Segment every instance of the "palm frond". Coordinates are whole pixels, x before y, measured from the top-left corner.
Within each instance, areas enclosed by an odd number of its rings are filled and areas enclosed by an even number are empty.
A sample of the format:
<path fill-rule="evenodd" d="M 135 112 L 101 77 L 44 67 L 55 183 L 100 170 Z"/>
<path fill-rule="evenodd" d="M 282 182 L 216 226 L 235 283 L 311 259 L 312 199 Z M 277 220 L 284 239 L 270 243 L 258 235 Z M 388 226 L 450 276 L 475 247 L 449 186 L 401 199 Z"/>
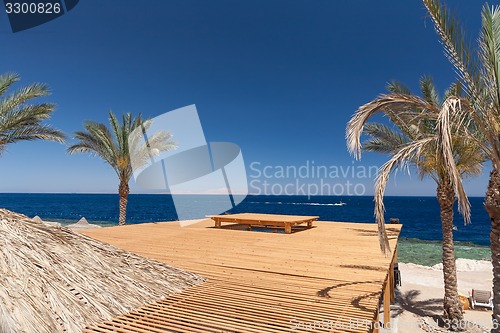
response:
<path fill-rule="evenodd" d="M 392 157 L 379 170 L 375 185 L 375 214 L 379 228 L 379 238 L 382 250 L 387 253 L 388 243 L 385 233 L 384 206 L 383 199 L 387 182 L 391 173 L 401 168 L 409 170 L 412 165 L 418 170 L 420 178 L 429 175 L 439 184 L 446 181 L 452 182 L 459 201 L 459 209 L 467 223 L 470 217 L 469 203 L 461 182 L 462 176 L 477 174 L 482 169 L 488 147 L 477 131 L 472 104 L 465 98 L 461 97 L 461 84 L 455 84 L 450 87 L 445 102 L 441 102 L 432 80 L 428 77 L 422 77 L 421 84 L 423 98 L 413 95 L 399 94 L 406 89 L 401 85 L 394 84 L 388 89 L 395 93 L 383 95 L 359 108 L 348 123 L 346 133 L 348 149 L 356 158 L 360 158 L 361 150 L 388 153 Z M 387 116 L 393 124 L 393 128 L 380 124 L 366 122 L 374 115 L 379 112 Z M 368 135 L 368 140 L 361 145 L 360 138 L 362 134 Z"/>
<path fill-rule="evenodd" d="M 414 160 L 425 147 L 427 145 L 432 142 L 433 138 L 427 138 L 419 141 L 410 142 L 405 146 L 400 149 L 380 168 L 376 178 L 374 199 L 375 203 L 374 215 L 375 215 L 378 226 L 379 234 L 379 239 L 382 252 L 386 254 L 390 253 L 390 247 L 385 228 L 385 220 L 384 215 L 385 209 L 383 200 L 386 186 L 392 171 L 398 168 L 405 168 Z"/>
<path fill-rule="evenodd" d="M 475 99 L 480 89 L 476 84 L 478 81 L 478 66 L 477 59 L 474 57 L 463 29 L 459 20 L 450 13 L 448 9 L 437 0 L 422 0 L 427 9 L 432 19 L 435 28 L 442 42 L 447 57 L 457 70 L 458 74 L 463 81 L 467 83 L 468 92 L 471 99 Z"/>
<path fill-rule="evenodd" d="M 53 104 L 48 103 L 34 104 L 28 103 L 37 98 L 49 95 L 48 87 L 44 84 L 37 83 L 17 89 L 6 97 L 0 98 L 0 151 L 4 150 L 6 145 L 20 141 L 43 140 L 49 140 L 62 143 L 66 136 L 60 131 L 42 123 L 43 121 L 49 119 L 55 108 Z M 6 93 L 11 86 L 21 78 L 17 75 L 8 73 L 0 76 L 0 96 Z"/>
<path fill-rule="evenodd" d="M 8 96 L 1 99 L 0 102 L 0 115 L 4 115 L 6 113 L 19 107 L 28 101 L 35 98 L 49 95 L 48 87 L 44 84 L 35 83 L 35 84 L 20 88 Z"/>
<path fill-rule="evenodd" d="M 111 130 L 114 136 L 119 140 L 119 138 L 121 138 L 122 127 L 120 125 L 115 115 L 111 110 L 109 113 L 109 117 L 108 119 L 111 126 Z M 118 145 L 120 145 L 120 141 L 118 143 Z"/>
<path fill-rule="evenodd" d="M 445 91 L 443 98 L 445 100 L 450 97 L 453 97 L 462 98 L 464 93 L 463 89 L 463 85 L 460 80 L 456 82 L 451 84 L 449 88 Z"/>
<path fill-rule="evenodd" d="M 385 112 L 390 118 L 404 133 L 411 132 L 409 120 L 413 120 L 420 116 L 421 112 L 415 110 L 430 109 L 433 107 L 420 97 L 413 95 L 391 94 L 385 94 L 380 96 L 376 99 L 360 107 L 355 113 L 348 123 L 346 130 L 346 139 L 348 151 L 358 160 L 361 156 L 361 144 L 360 140 L 364 126 L 368 120 L 378 112 Z"/>
<path fill-rule="evenodd" d="M 444 47 L 445 53 L 452 64 L 456 69 L 459 77 L 463 84 L 463 88 L 472 106 L 473 106 L 471 116 L 476 124 L 478 132 L 486 138 L 491 147 L 483 149 L 489 156 L 495 167 L 500 167 L 500 143 L 496 134 L 500 129 L 498 113 L 500 112 L 498 108 L 492 108 L 491 92 L 495 90 L 492 78 L 496 75 L 491 75 L 488 63 L 491 58 L 488 54 L 495 49 L 494 45 L 500 38 L 493 35 L 500 35 L 500 30 L 493 28 L 498 24 L 498 7 L 490 10 L 487 4 L 483 8 L 482 32 L 480 38 L 480 52 L 479 57 L 474 55 L 458 19 L 451 14 L 446 7 L 437 0 L 423 0 L 433 21 L 436 30 Z"/>
<path fill-rule="evenodd" d="M 105 124 L 93 122 L 91 121 L 87 121 L 84 126 L 88 133 L 92 135 L 100 144 L 101 149 L 102 149 L 114 159 L 118 156 L 117 150 L 118 150 L 115 142 L 110 131 Z"/>
<path fill-rule="evenodd" d="M 45 125 L 35 125 L 33 126 L 25 126 L 0 134 L 1 141 L 7 143 L 14 143 L 18 141 L 48 140 L 63 143 L 65 135 L 61 132 L 49 126 Z"/>
<path fill-rule="evenodd" d="M 42 121 L 50 118 L 50 114 L 54 111 L 54 105 L 45 103 L 44 104 L 32 105 L 26 105 L 21 108 L 18 108 L 14 110 L 11 110 L 2 117 L 0 115 L 0 131 L 4 131 L 24 126 L 30 126 L 38 124 Z"/>
<path fill-rule="evenodd" d="M 113 167 L 116 172 L 114 165 L 114 156 L 113 152 L 108 149 L 100 142 L 99 138 L 95 136 L 89 132 L 77 131 L 75 133 L 75 137 L 79 142 L 68 147 L 67 149 L 68 153 L 72 154 L 79 153 L 88 153 L 94 156 L 98 156 L 100 157 Z"/>
<path fill-rule="evenodd" d="M 478 146 L 475 140 L 471 140 L 469 137 L 464 137 L 454 143 L 453 148 L 454 153 L 459 150 L 460 154 L 455 154 L 455 158 L 458 171 L 462 178 L 469 176 L 476 176 L 480 175 L 484 166 L 484 162 L 487 160 L 487 156 L 483 152 Z"/>
<path fill-rule="evenodd" d="M 394 94 L 411 95 L 411 93 L 410 89 L 400 82 L 393 80 L 388 83 L 387 82 L 386 88 L 390 93 Z"/>
<path fill-rule="evenodd" d="M 444 105 L 438 119 L 438 135 L 439 143 L 437 146 L 441 157 L 443 157 L 445 166 L 450 180 L 453 184 L 458 201 L 459 212 L 462 214 L 466 223 L 470 222 L 470 204 L 463 186 L 460 172 L 457 167 L 453 150 L 453 143 L 451 127 L 450 115 L 460 108 L 460 99 L 447 99 L 444 103 Z"/>
<path fill-rule="evenodd" d="M 0 96 L 4 94 L 11 86 L 11 85 L 20 80 L 20 76 L 18 74 L 14 73 L 7 73 L 0 75 Z"/>
<path fill-rule="evenodd" d="M 423 96 L 423 97 L 429 104 L 433 105 L 436 110 L 441 104 L 441 102 L 432 78 L 429 76 L 423 76 L 420 81 L 420 85 Z"/>
<path fill-rule="evenodd" d="M 480 34 L 479 45 L 480 45 L 479 54 L 483 68 L 482 77 L 487 77 L 484 81 L 487 88 L 487 92 L 491 95 L 489 97 L 498 113 L 500 100 L 500 39 L 500 6 L 489 8 L 486 4 L 482 11 L 482 29 Z"/>
<path fill-rule="evenodd" d="M 370 138 L 362 144 L 362 149 L 365 151 L 379 152 L 388 154 L 393 153 L 408 142 L 408 139 L 401 133 L 383 124 L 377 123 L 367 123 L 364 129 L 364 133 L 368 135 Z"/>
<path fill-rule="evenodd" d="M 171 140 L 173 136 L 170 132 L 161 130 L 151 133 L 147 133 L 145 128 L 149 128 L 151 124 L 151 120 L 146 120 L 143 127 L 142 125 L 135 128 L 129 136 L 129 146 L 131 163 L 135 171 L 139 171 L 146 166 L 154 163 L 156 157 L 162 152 L 178 149 L 176 143 Z"/>
<path fill-rule="evenodd" d="M 70 146 L 67 150 L 70 154 L 81 153 L 89 153 L 94 156 L 99 156 L 109 164 L 119 176 L 120 170 L 117 164 L 118 157 L 116 145 L 109 130 L 104 124 L 91 121 L 87 121 L 84 125 L 86 131 L 79 131 L 75 132 L 75 137 L 79 142 Z"/>
<path fill-rule="evenodd" d="M 82 153 L 88 153 L 94 156 L 99 156 L 113 168 L 118 176 L 121 182 L 128 183 L 134 168 L 138 165 L 142 165 L 146 162 L 150 152 L 144 145 L 140 148 L 140 144 L 144 142 L 144 138 L 142 134 L 141 127 L 149 128 L 152 125 L 150 120 L 143 121 L 141 115 L 134 117 L 129 113 L 123 114 L 120 122 L 114 113 L 109 111 L 109 128 L 104 124 L 91 121 L 87 121 L 84 125 L 85 131 L 76 131 L 75 138 L 79 141 L 67 148 L 69 154 Z M 149 136 L 149 142 L 153 148 L 160 152 L 175 149 L 175 143 L 171 141 L 171 134 L 165 131 L 160 131 Z"/>

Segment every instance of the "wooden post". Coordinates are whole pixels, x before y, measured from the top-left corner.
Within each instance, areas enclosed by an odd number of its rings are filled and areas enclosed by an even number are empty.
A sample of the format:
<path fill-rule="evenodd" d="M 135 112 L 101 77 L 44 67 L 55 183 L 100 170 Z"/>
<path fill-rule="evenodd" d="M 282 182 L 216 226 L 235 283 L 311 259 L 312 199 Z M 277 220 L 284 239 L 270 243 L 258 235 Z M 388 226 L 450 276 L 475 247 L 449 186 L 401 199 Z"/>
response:
<path fill-rule="evenodd" d="M 395 246 L 394 253 L 392 259 L 390 268 L 391 286 L 391 302 L 395 300 L 395 288 L 394 269 L 395 264 L 397 261 L 397 254 L 398 256 L 397 247 L 397 243 Z"/>
<path fill-rule="evenodd" d="M 372 333 L 379 333 L 379 312 L 377 308 L 377 311 L 374 324 L 373 328 Z"/>
<path fill-rule="evenodd" d="M 394 257 L 390 265 L 389 280 L 389 284 L 390 300 L 392 303 L 395 299 L 394 288 L 395 287 L 394 282 Z"/>
<path fill-rule="evenodd" d="M 291 223 L 287 222 L 285 224 L 285 233 L 287 234 L 291 234 L 292 228 Z"/>
<path fill-rule="evenodd" d="M 390 311 L 391 295 L 390 280 L 389 275 L 388 277 L 385 284 L 384 291 L 383 305 L 384 309 L 384 327 L 387 327 L 387 325 L 390 325 Z"/>

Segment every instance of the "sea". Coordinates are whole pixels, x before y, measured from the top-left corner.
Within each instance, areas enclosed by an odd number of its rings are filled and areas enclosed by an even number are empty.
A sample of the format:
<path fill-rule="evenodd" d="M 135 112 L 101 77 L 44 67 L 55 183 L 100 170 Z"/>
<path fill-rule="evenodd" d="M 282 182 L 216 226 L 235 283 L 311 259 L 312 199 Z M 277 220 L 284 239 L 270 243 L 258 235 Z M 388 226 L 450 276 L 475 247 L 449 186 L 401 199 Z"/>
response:
<path fill-rule="evenodd" d="M 441 228 L 438 202 L 435 197 L 386 197 L 384 201 L 386 208 L 386 219 L 397 218 L 403 226 L 398 247 L 398 258 L 400 262 L 409 262 L 429 266 L 441 262 Z M 117 225 L 118 217 L 118 194 L 41 194 L 5 193 L 0 195 L 0 207 L 24 214 L 30 217 L 39 216 L 44 220 L 59 222 L 65 225 L 76 222 L 84 216 L 90 223 L 95 223 L 104 227 Z M 374 223 L 373 208 L 373 197 L 365 196 L 280 196 L 248 195 L 245 200 L 227 213 L 235 213 L 247 212 L 320 216 L 319 220 L 342 222 L 364 222 Z M 457 257 L 479 260 L 490 260 L 491 256 L 489 245 L 490 220 L 483 206 L 484 198 L 473 197 L 469 198 L 471 205 L 471 223 L 466 225 L 463 219 L 455 209 L 454 222 L 455 227 L 454 236 Z M 131 224 L 178 220 L 171 195 L 166 194 L 130 194 L 127 212 L 127 223 Z M 193 217 L 204 218 L 203 204 L 211 204 L 204 198 L 194 195 L 188 199 L 192 199 Z M 218 196 L 210 196 L 211 200 L 219 201 Z"/>

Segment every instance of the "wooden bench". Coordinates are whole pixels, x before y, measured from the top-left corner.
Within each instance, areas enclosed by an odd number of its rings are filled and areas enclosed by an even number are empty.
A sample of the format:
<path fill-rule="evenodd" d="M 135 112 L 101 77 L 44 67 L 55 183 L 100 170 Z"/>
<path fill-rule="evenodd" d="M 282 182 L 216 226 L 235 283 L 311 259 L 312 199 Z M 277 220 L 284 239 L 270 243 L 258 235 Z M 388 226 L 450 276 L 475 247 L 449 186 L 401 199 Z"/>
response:
<path fill-rule="evenodd" d="M 317 220 L 320 216 L 300 216 L 288 215 L 266 214 L 240 213 L 241 214 L 222 215 L 210 216 L 211 219 L 215 221 L 215 227 L 220 228 L 222 223 L 233 223 L 247 225 L 249 225 L 250 230 L 252 226 L 261 226 L 266 227 L 268 226 L 284 228 L 286 234 L 291 234 L 293 226 L 306 223 L 308 228 L 312 228 L 312 223 Z"/>

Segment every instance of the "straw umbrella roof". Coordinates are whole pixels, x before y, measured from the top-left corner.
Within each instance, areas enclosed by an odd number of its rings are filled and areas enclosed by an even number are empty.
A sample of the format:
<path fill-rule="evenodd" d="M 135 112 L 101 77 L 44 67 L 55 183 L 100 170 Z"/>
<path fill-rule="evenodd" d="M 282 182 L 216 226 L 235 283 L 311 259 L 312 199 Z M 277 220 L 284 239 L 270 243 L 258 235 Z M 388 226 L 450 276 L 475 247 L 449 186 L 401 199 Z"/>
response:
<path fill-rule="evenodd" d="M 0 208 L 0 333 L 35 333 L 80 332 L 82 328 L 120 315 L 144 304 L 181 291 L 204 280 L 199 276 L 119 249 L 74 232 L 67 228 L 54 228 L 33 220 L 29 217 Z"/>
<path fill-rule="evenodd" d="M 82 217 L 77 223 L 66 226 L 70 229 L 74 230 L 96 228 L 102 227 L 101 226 L 93 224 L 91 224 L 84 218 L 86 217 Z"/>
<path fill-rule="evenodd" d="M 43 221 L 37 214 L 32 220 L 36 222 L 41 222 L 47 225 L 52 226 L 60 227 L 61 225 L 60 223 L 56 222 Z"/>

